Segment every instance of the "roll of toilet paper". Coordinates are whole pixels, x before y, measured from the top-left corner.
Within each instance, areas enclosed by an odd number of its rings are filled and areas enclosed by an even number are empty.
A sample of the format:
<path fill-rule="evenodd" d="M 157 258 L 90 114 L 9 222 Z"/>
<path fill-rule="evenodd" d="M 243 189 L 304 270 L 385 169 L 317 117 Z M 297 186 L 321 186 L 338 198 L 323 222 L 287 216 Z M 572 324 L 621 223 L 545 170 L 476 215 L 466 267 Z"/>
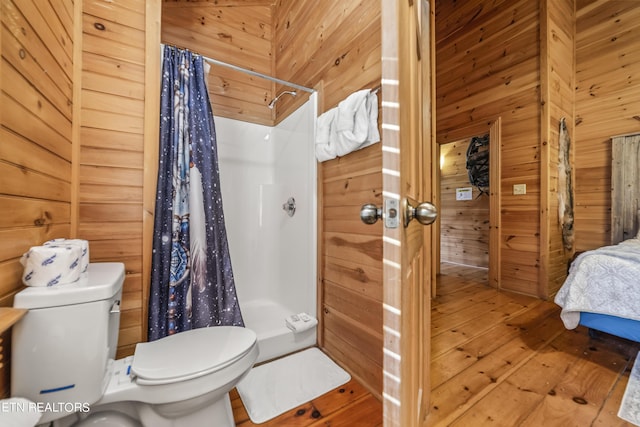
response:
<path fill-rule="evenodd" d="M 59 238 L 57 239 L 50 240 L 44 243 L 44 246 L 78 246 L 82 252 L 80 264 L 80 273 L 82 274 L 88 272 L 88 266 L 90 261 L 89 254 L 89 243 L 87 240 L 79 239 L 69 239 Z"/>
<path fill-rule="evenodd" d="M 80 278 L 81 268 L 82 248 L 78 245 L 62 245 L 51 245 L 31 247 L 28 252 L 24 254 L 20 261 L 24 268 L 22 279 L 23 283 L 27 286 L 51 286 L 72 283 L 76 281 Z"/>

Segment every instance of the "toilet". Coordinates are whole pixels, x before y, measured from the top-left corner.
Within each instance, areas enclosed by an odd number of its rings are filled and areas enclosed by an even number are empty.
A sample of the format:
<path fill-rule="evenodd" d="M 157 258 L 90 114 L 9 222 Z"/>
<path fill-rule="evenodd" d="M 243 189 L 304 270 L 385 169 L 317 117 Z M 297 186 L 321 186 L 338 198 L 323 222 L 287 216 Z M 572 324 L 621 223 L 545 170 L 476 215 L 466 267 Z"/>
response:
<path fill-rule="evenodd" d="M 44 424 L 86 426 L 187 426 L 202 425 L 235 426 L 228 392 L 249 372 L 258 355 L 256 333 L 244 327 L 224 326 L 193 329 L 150 342 L 137 344 L 134 355 L 115 360 L 120 320 L 120 303 L 125 272 L 123 263 L 91 263 L 86 276 L 72 284 L 49 287 L 28 287 L 14 296 L 14 307 L 29 310 L 23 319 L 12 330 L 11 395 L 35 401 L 44 409 L 40 422 Z"/>
<path fill-rule="evenodd" d="M 38 409 L 35 403 L 23 398 L 10 398 L 8 399 L 0 399 L 0 426 L 11 427 L 33 427 L 38 423 L 41 417 L 41 413 Z"/>

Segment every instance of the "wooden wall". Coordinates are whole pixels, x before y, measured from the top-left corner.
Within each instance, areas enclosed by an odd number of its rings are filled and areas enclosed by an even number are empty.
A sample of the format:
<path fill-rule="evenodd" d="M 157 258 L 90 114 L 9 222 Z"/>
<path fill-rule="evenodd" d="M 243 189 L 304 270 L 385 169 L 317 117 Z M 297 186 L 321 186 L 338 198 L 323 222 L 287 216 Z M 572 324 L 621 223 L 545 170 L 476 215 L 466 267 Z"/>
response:
<path fill-rule="evenodd" d="M 198 2 L 164 1 L 162 15 L 162 43 L 188 49 L 208 57 L 267 75 L 274 76 L 273 6 L 274 0 L 249 2 L 231 1 L 211 3 L 206 1 Z M 209 74 L 208 84 L 214 115 L 242 120 L 260 124 L 273 125 L 280 102 L 273 111 L 266 106 L 274 98 L 275 84 L 265 79 L 213 64 Z M 297 101 L 301 102 L 306 97 L 300 96 Z"/>
<path fill-rule="evenodd" d="M 92 262 L 116 261 L 125 263 L 126 275 L 123 294 L 118 356 L 132 354 L 136 343 L 146 340 L 143 294 L 142 263 L 143 247 L 142 237 L 143 207 L 145 66 L 145 1 L 128 1 L 84 0 L 82 18 L 82 70 L 81 115 L 80 124 L 78 194 L 79 212 L 77 236 L 90 241 L 90 257 Z"/>
<path fill-rule="evenodd" d="M 440 247 L 441 261 L 478 267 L 489 268 L 489 194 L 481 194 L 478 189 L 470 184 L 466 163 L 466 153 L 471 139 L 465 139 L 441 145 L 440 150 L 441 159 L 440 178 L 440 205 L 438 206 L 441 229 Z M 456 189 L 471 187 L 473 192 L 471 200 L 456 200 Z"/>
<path fill-rule="evenodd" d="M 610 220 L 611 200 L 611 136 L 640 132 L 640 32 L 637 27 L 640 20 L 640 2 L 633 0 L 576 0 L 576 113 L 575 137 L 576 217 L 575 221 L 576 239 L 576 250 L 583 251 L 610 244 L 611 224 Z"/>
<path fill-rule="evenodd" d="M 279 0 L 275 4 L 276 12 L 274 25 L 276 33 L 275 48 L 275 73 L 277 77 L 309 87 L 314 87 L 322 83 L 321 95 L 324 103 L 319 113 L 335 106 L 348 95 L 359 89 L 380 87 L 380 5 L 376 2 L 365 2 L 353 0 L 327 0 L 322 2 Z M 287 115 L 291 100 L 287 100 L 278 115 Z"/>
<path fill-rule="evenodd" d="M 319 345 L 378 396 L 382 393 L 382 227 L 380 222 L 372 226 L 364 225 L 359 218 L 360 206 L 366 203 L 382 204 L 381 188 L 382 184 L 380 143 L 319 165 L 320 221 L 321 232 L 319 236 L 320 266 L 320 315 L 323 327 L 319 334 Z M 380 2 L 343 1 L 304 2 L 293 0 L 279 0 L 275 7 L 275 43 L 276 75 L 280 78 L 310 87 L 318 87 L 321 99 L 319 114 L 334 107 L 351 93 L 364 88 L 373 88 L 380 85 L 381 71 Z M 292 104 L 284 103 L 279 116 L 292 108 Z"/>
<path fill-rule="evenodd" d="M 73 85 L 73 5 L 65 3 L 54 6 L 36 1 L 2 1 L 2 32 L 1 95 L 0 196 L 2 211 L 0 218 L 0 239 L 3 243 L 0 249 L 0 305 L 10 305 L 16 290 L 21 287 L 22 268 L 18 258 L 32 246 L 38 245 L 51 238 L 68 235 L 70 231 L 71 213 L 72 112 Z M 44 20 L 51 20 L 51 28 Z"/>
<path fill-rule="evenodd" d="M 515 0 L 492 2 L 477 0 L 461 4 L 443 1 L 436 2 L 437 78 L 437 139 L 442 143 L 468 136 L 498 115 L 502 117 L 502 181 L 501 287 L 548 298 L 561 286 L 566 273 L 566 264 L 574 249 L 580 251 L 610 244 L 610 210 L 611 136 L 640 131 L 640 121 L 638 117 L 640 85 L 637 81 L 640 65 L 636 52 L 640 41 L 640 33 L 633 30 L 639 16 L 640 3 L 633 1 L 601 0 L 579 0 L 527 2 Z M 557 188 L 558 124 L 561 117 L 566 117 L 573 146 L 574 172 L 575 244 L 573 250 L 563 250 L 557 212 Z M 527 183 L 527 196 L 512 195 L 512 184 Z"/>
<path fill-rule="evenodd" d="M 574 0 L 528 2 L 510 0 L 494 3 L 478 0 L 460 5 L 446 2 L 436 3 L 437 77 L 437 137 L 440 143 L 471 134 L 474 129 L 480 129 L 498 117 L 502 117 L 501 164 L 501 223 L 500 266 L 501 288 L 548 298 L 558 290 L 566 276 L 566 266 L 574 250 L 564 248 L 558 212 L 558 143 L 560 118 L 565 118 L 568 124 L 570 137 L 574 139 L 574 83 L 575 79 L 574 42 Z M 526 184 L 526 195 L 513 195 L 513 184 Z"/>
<path fill-rule="evenodd" d="M 322 321 L 322 329 L 319 333 L 319 345 L 352 374 L 365 384 L 375 395 L 382 396 L 382 294 L 383 290 L 382 275 L 382 225 L 380 221 L 373 225 L 364 225 L 359 218 L 359 212 L 362 205 L 368 203 L 382 204 L 381 150 L 378 146 L 371 147 L 321 165 L 323 178 L 320 184 L 322 196 L 320 247 L 321 255 L 319 284 L 321 297 L 319 317 Z"/>
<path fill-rule="evenodd" d="M 539 9 L 538 1 L 521 0 L 449 2 L 436 0 L 436 138 L 439 143 L 451 142 L 486 132 L 490 122 L 502 117 L 501 142 L 501 238 L 500 248 L 502 261 L 500 266 L 501 288 L 531 294 L 538 294 L 540 243 L 540 130 Z M 526 195 L 513 195 L 513 184 L 526 184 Z"/>
<path fill-rule="evenodd" d="M 37 0 L 10 0 L 1 2 L 0 9 L 1 32 L 0 97 L 0 207 L 0 306 L 12 306 L 14 294 L 21 288 L 22 267 L 18 260 L 29 248 L 55 237 L 69 236 L 71 228 L 72 158 L 72 136 L 74 69 L 73 55 L 74 43 L 74 4 L 70 2 L 44 2 Z M 8 364 L 4 363 L 0 373 L 0 397 L 8 396 Z M 8 358 L 8 346 L 3 346 L 4 362 Z M 9 332 L 2 339 L 8 343 Z"/>
<path fill-rule="evenodd" d="M 559 175 L 559 122 L 564 117 L 571 141 L 569 159 L 572 163 L 575 141 L 574 113 L 575 63 L 575 0 L 541 1 L 540 17 L 541 59 L 540 57 L 541 115 L 540 122 L 541 136 L 540 177 L 541 186 L 540 261 L 540 277 L 537 295 L 544 298 L 549 298 L 562 286 L 567 273 L 567 265 L 575 250 L 564 246 L 561 221 L 558 210 Z M 575 179 L 570 179 L 572 193 L 575 186 Z"/>
<path fill-rule="evenodd" d="M 132 354 L 135 343 L 145 340 L 142 278 L 143 158 L 145 79 L 146 1 L 86 0 L 74 3 L 62 2 L 18 1 L 2 3 L 2 142 L 0 146 L 0 174 L 2 209 L 0 228 L 3 243 L 0 249 L 0 305 L 11 305 L 13 296 L 21 287 L 19 256 L 30 247 L 56 237 L 76 237 L 89 240 L 91 261 L 121 261 L 126 267 L 118 356 Z"/>

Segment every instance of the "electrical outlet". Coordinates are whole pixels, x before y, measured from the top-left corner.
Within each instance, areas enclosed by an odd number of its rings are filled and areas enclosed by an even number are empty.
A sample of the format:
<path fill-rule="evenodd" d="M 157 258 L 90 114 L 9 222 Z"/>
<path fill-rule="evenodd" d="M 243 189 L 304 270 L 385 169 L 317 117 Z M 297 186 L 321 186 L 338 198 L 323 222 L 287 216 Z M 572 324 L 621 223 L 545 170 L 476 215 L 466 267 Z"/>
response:
<path fill-rule="evenodd" d="M 513 186 L 513 194 L 516 195 L 522 195 L 526 194 L 526 184 L 516 184 L 514 185 Z"/>

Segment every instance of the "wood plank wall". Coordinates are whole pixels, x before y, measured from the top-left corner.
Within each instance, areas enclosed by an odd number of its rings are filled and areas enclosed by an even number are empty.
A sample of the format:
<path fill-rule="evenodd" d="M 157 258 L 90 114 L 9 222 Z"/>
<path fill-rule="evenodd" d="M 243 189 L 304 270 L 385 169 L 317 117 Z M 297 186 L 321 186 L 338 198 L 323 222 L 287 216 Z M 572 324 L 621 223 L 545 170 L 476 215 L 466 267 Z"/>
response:
<path fill-rule="evenodd" d="M 70 236 L 71 226 L 72 142 L 73 92 L 74 4 L 70 2 L 44 2 L 37 0 L 6 0 L 0 4 L 1 38 L 0 95 L 0 219 L 0 306 L 12 306 L 14 294 L 22 288 L 21 277 L 23 271 L 18 259 L 30 248 L 52 238 Z M 0 374 L 0 398 L 9 394 L 9 364 L 4 362 Z M 2 339 L 8 344 L 8 331 Z M 8 353 L 9 346 L 3 346 L 3 352 Z M 5 362 L 10 354 L 2 354 Z"/>
<path fill-rule="evenodd" d="M 611 136 L 640 132 L 640 32 L 637 27 L 640 20 L 640 2 L 633 0 L 576 0 L 576 115 L 575 138 L 576 215 L 575 224 L 577 250 L 582 251 L 610 244 L 611 222 L 610 218 L 611 204 Z"/>
<path fill-rule="evenodd" d="M 354 0 L 329 0 L 320 4 L 308 1 L 279 0 L 276 4 L 275 30 L 276 34 L 275 48 L 276 64 L 275 73 L 280 78 L 310 87 L 315 87 L 319 82 L 323 83 L 324 107 L 319 113 L 335 106 L 349 94 L 359 89 L 380 87 L 380 6 L 375 2 L 366 3 Z M 278 115 L 286 115 L 291 101 L 287 100 Z"/>
<path fill-rule="evenodd" d="M 513 0 L 491 3 L 478 0 L 459 5 L 449 2 L 436 2 L 438 140 L 442 143 L 472 134 L 494 116 L 501 115 L 503 119 L 502 216 L 501 249 L 504 260 L 501 270 L 502 287 L 543 297 L 550 297 L 562 284 L 571 252 L 562 248 L 556 209 L 558 120 L 562 117 L 569 118 L 569 133 L 574 146 L 575 250 L 581 251 L 609 244 L 611 197 L 610 192 L 611 136 L 639 131 L 638 104 L 639 85 L 636 78 L 640 69 L 636 52 L 640 41 L 640 33 L 632 30 L 639 15 L 640 2 L 632 1 L 598 0 L 578 0 L 574 2 L 524 2 Z M 512 186 L 516 183 L 527 183 L 527 196 L 512 196 Z M 539 54 L 541 63 L 539 73 L 540 95 L 535 94 L 535 59 Z M 534 111 L 539 100 L 542 100 L 537 126 Z M 535 37 L 540 31 L 542 46 L 537 49 Z M 535 135 L 538 131 L 543 137 L 537 142 Z M 540 161 L 541 174 L 535 166 Z"/>
<path fill-rule="evenodd" d="M 451 142 L 486 132 L 491 122 L 502 116 L 501 177 L 501 288 L 536 295 L 538 291 L 539 272 L 540 192 L 540 129 L 539 16 L 538 3 L 527 0 L 516 0 L 451 2 L 436 0 L 436 138 L 439 143 Z M 526 184 L 526 195 L 513 195 L 513 184 Z"/>
<path fill-rule="evenodd" d="M 135 344 L 145 340 L 142 268 L 143 244 L 142 240 L 144 151 L 145 49 L 145 0 L 128 1 L 84 0 L 82 19 L 82 69 L 81 116 L 79 170 L 79 204 L 78 237 L 89 240 L 91 262 L 117 261 L 125 264 L 126 274 L 121 307 L 121 322 L 117 357 L 133 354 Z"/>
<path fill-rule="evenodd" d="M 0 305 L 10 305 L 16 290 L 21 287 L 22 268 L 18 259 L 30 247 L 54 237 L 68 235 L 70 231 L 70 204 L 71 172 L 73 69 L 72 54 L 73 50 L 72 5 L 54 7 L 36 1 L 2 2 L 2 101 L 0 160 L 0 198 L 3 209 L 0 218 L 0 234 L 3 244 L 0 250 Z M 52 16 L 52 26 L 43 24 L 46 17 Z"/>
<path fill-rule="evenodd" d="M 232 2 L 213 4 L 206 2 L 187 2 L 163 1 L 161 37 L 163 43 L 189 49 L 208 57 L 274 77 L 273 30 L 272 25 L 273 7 L 264 1 L 244 3 Z M 275 84 L 265 79 L 213 64 L 209 74 L 208 85 L 214 115 L 243 120 L 249 122 L 273 126 L 277 109 L 271 110 L 267 106 L 274 96 Z"/>
<path fill-rule="evenodd" d="M 380 207 L 382 181 L 380 143 L 319 165 L 321 204 L 320 266 L 321 318 L 323 327 L 320 333 L 320 346 L 376 395 L 382 395 L 382 226 L 379 222 L 372 226 L 363 225 L 358 216 L 362 204 L 375 203 Z M 354 91 L 379 86 L 381 75 L 380 2 L 365 2 L 353 0 L 329 0 L 321 2 L 279 0 L 275 7 L 275 45 L 276 75 L 280 78 L 310 87 L 321 87 L 319 113 L 332 108 Z M 278 111 L 278 116 L 285 115 L 295 106 L 288 98 Z"/>
<path fill-rule="evenodd" d="M 440 177 L 440 203 L 438 207 L 441 226 L 440 252 L 442 262 L 447 262 L 485 268 L 489 268 L 489 194 L 481 194 L 478 189 L 470 184 L 466 163 L 466 153 L 470 142 L 470 138 L 441 145 L 440 150 L 441 160 Z M 472 188 L 472 200 L 456 200 L 456 188 Z"/>
<path fill-rule="evenodd" d="M 575 142 L 574 110 L 575 100 L 575 0 L 541 1 L 541 60 L 541 140 L 541 207 L 540 258 L 541 272 L 537 295 L 546 299 L 553 295 L 563 284 L 567 271 L 567 264 L 573 255 L 575 250 L 565 248 L 558 209 L 559 173 L 559 126 L 561 118 L 565 119 L 571 143 L 569 157 L 571 163 Z M 573 178 L 571 192 L 576 185 Z"/>

